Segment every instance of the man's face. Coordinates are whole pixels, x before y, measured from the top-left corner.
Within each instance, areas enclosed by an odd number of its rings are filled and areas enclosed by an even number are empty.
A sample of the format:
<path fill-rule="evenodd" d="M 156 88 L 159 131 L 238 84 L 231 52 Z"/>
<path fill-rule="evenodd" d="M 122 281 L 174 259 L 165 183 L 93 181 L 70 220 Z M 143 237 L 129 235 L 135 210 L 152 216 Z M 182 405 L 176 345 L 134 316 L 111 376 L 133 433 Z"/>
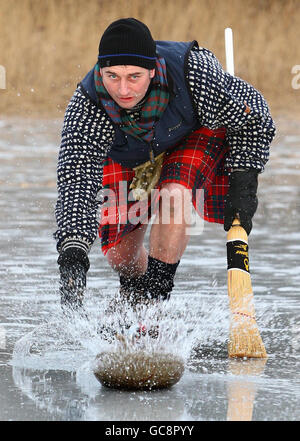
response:
<path fill-rule="evenodd" d="M 120 107 L 127 109 L 134 107 L 137 103 L 143 99 L 148 89 L 151 79 L 155 74 L 155 69 L 149 70 L 138 66 L 128 65 L 117 65 L 119 66 L 105 67 L 100 70 L 103 80 L 103 84 L 109 94 Z"/>

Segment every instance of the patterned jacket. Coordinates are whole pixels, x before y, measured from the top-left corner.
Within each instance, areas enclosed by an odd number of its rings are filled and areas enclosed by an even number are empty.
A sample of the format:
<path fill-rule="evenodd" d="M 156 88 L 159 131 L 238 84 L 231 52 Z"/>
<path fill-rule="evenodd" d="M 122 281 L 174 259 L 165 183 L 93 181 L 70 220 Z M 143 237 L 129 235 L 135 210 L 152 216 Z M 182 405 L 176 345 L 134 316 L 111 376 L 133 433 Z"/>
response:
<path fill-rule="evenodd" d="M 58 228 L 54 235 L 57 242 L 58 253 L 74 245 L 88 253 L 97 236 L 99 221 L 99 203 L 97 196 L 102 187 L 103 162 L 114 143 L 116 129 L 111 120 L 103 108 L 93 100 L 80 84 L 70 101 L 65 114 L 58 164 L 58 198 L 55 211 Z M 261 94 L 252 86 L 240 78 L 232 76 L 223 70 L 213 53 L 206 49 L 199 47 L 196 42 L 188 52 L 186 74 L 193 106 L 196 110 L 199 124 L 212 129 L 226 127 L 226 141 L 231 148 L 226 164 L 229 169 L 252 168 L 263 171 L 269 156 L 269 148 L 275 133 L 275 127 L 266 102 Z M 249 106 L 250 112 L 245 112 Z"/>

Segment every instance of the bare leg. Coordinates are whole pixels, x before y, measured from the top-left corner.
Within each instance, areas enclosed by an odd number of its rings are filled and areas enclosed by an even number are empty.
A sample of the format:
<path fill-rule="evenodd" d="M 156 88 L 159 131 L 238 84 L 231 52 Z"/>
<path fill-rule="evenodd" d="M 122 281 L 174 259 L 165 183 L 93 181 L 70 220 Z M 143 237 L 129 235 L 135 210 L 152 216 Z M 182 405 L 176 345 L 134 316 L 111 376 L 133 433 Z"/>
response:
<path fill-rule="evenodd" d="M 149 298 L 163 300 L 168 299 L 174 285 L 173 281 L 178 264 L 189 240 L 186 229 L 190 226 L 191 206 L 191 193 L 183 185 L 173 183 L 165 185 L 161 191 L 161 196 L 159 212 L 150 232 L 150 258 L 143 244 L 147 225 L 143 225 L 129 234 L 117 245 L 107 253 L 109 263 L 120 275 L 120 281 L 122 294 L 127 296 L 129 301 L 135 304 Z"/>
<path fill-rule="evenodd" d="M 186 233 L 186 228 L 189 226 L 191 213 L 191 197 L 190 193 L 184 186 L 174 183 L 164 185 L 161 194 L 161 198 L 159 212 L 155 221 L 152 226 L 150 234 L 150 255 L 156 259 L 160 260 L 166 263 L 175 263 L 179 261 L 183 254 L 189 241 L 189 237 Z"/>
<path fill-rule="evenodd" d="M 113 248 L 108 251 L 107 256 L 108 261 L 112 268 L 122 275 L 127 275 L 131 277 L 137 277 L 140 275 L 144 274 L 147 268 L 148 254 L 143 244 L 144 236 L 148 225 L 142 225 L 128 235 L 118 244 Z"/>
<path fill-rule="evenodd" d="M 161 191 L 161 198 L 159 212 L 155 221 L 152 226 L 150 234 L 150 255 L 154 258 L 167 263 L 177 263 L 183 254 L 189 241 L 189 237 L 186 233 L 186 228 L 190 225 L 191 203 L 191 195 L 184 186 L 174 183 L 165 185 Z M 143 243 L 145 234 L 147 229 L 147 225 L 142 225 L 128 235 L 118 244 L 113 248 L 108 251 L 107 256 L 108 261 L 112 268 L 122 275 L 133 277 L 137 277 L 145 273 L 147 269 L 148 259 L 148 254 Z"/>

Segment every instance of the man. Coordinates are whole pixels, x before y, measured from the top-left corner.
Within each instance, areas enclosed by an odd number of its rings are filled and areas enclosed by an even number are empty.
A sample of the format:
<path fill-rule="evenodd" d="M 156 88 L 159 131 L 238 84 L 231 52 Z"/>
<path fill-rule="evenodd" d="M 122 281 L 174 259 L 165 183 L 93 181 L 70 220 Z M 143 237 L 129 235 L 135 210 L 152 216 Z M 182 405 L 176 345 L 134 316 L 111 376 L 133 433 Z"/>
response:
<path fill-rule="evenodd" d="M 204 219 L 210 222 L 223 223 L 227 232 L 237 214 L 248 235 L 252 228 L 252 219 L 257 207 L 258 174 L 263 171 L 269 155 L 269 147 L 275 133 L 275 128 L 266 103 L 261 94 L 246 82 L 225 72 L 214 55 L 206 49 L 199 47 L 196 41 L 186 43 L 162 41 L 154 41 L 146 25 L 133 18 L 116 20 L 106 29 L 100 41 L 98 61 L 78 86 L 66 110 L 58 166 L 58 197 L 56 212 L 58 228 L 55 234 L 59 256 L 58 261 L 61 277 L 60 288 L 62 304 L 81 308 L 89 263 L 88 254 L 99 231 L 103 251 L 109 263 L 120 274 L 120 292 L 129 303 L 168 300 L 174 284 L 174 276 L 189 239 L 186 230 L 188 223 L 183 215 L 181 224 L 174 221 L 180 206 L 176 202 L 189 189 L 190 201 L 199 213 L 202 209 Z M 129 197 L 131 187 L 138 187 L 140 168 L 147 177 L 145 187 L 174 195 L 167 204 L 171 222 L 162 222 L 164 206 L 161 199 L 156 201 L 157 217 L 151 228 L 148 253 L 143 243 L 151 208 L 150 191 L 146 211 L 138 223 L 130 221 L 128 214 L 136 202 Z M 107 217 L 103 207 L 101 222 L 98 211 L 100 202 L 97 196 L 102 188 L 107 195 L 115 194 L 116 205 Z M 204 190 L 204 205 L 197 205 L 196 194 L 199 189 Z M 125 197 L 120 184 L 128 183 Z M 120 221 L 125 212 L 125 221 Z"/>

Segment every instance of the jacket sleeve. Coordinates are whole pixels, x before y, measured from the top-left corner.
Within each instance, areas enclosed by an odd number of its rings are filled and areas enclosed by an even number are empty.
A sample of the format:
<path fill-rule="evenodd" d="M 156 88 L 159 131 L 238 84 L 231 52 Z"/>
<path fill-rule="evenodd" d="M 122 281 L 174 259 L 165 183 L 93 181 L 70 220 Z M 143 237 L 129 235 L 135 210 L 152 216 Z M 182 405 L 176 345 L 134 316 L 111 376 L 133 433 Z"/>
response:
<path fill-rule="evenodd" d="M 58 160 L 57 175 L 58 197 L 55 209 L 56 220 L 58 228 L 54 235 L 57 245 L 57 250 L 60 252 L 70 246 L 75 246 L 81 248 L 87 253 L 92 245 L 96 238 L 99 224 L 99 203 L 97 199 L 97 195 L 102 186 L 103 162 L 106 157 L 112 143 L 114 134 L 113 126 L 104 111 L 100 109 L 85 97 L 79 87 L 75 92 L 66 110 L 62 132 L 61 143 Z"/>
<path fill-rule="evenodd" d="M 229 146 L 229 152 L 226 165 L 229 169 L 245 168 L 254 168 L 262 172 L 269 157 L 269 151 L 270 145 L 275 135 L 275 126 L 264 98 L 256 89 L 245 81 L 224 71 L 218 60 L 209 50 L 202 48 L 194 48 L 189 55 L 188 66 L 188 77 L 194 102 L 200 123 L 204 126 L 214 129 L 222 127 L 226 127 L 226 142 Z"/>

